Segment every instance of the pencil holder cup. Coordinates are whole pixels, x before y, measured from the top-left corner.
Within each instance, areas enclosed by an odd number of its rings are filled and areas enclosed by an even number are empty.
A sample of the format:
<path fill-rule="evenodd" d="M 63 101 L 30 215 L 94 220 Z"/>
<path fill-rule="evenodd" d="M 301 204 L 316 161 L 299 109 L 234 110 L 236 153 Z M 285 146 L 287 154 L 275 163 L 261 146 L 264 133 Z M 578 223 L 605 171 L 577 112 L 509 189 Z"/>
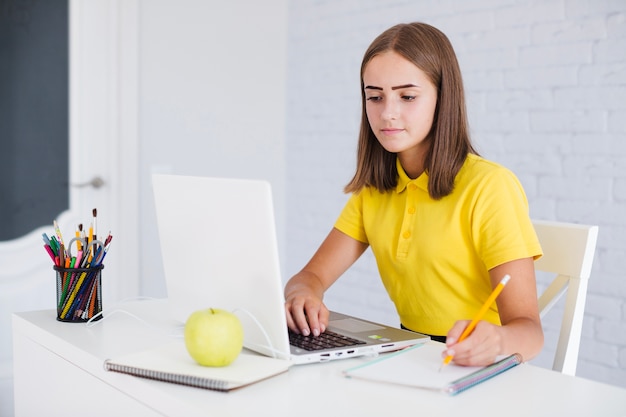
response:
<path fill-rule="evenodd" d="M 64 268 L 56 266 L 53 267 L 56 272 L 56 290 L 57 312 L 57 320 L 64 322 L 86 322 L 98 315 L 94 320 L 101 319 L 102 303 L 101 272 L 105 265 L 100 265 L 92 268 Z"/>

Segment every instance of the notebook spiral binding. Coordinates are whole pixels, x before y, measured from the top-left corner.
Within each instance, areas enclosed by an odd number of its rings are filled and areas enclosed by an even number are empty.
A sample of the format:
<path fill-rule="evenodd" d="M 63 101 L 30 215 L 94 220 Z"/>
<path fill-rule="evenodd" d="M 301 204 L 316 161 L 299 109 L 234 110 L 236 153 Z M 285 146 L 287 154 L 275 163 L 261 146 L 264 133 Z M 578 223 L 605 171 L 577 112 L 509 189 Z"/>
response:
<path fill-rule="evenodd" d="M 228 391 L 227 381 L 215 380 L 180 374 L 173 374 L 145 369 L 134 367 L 115 364 L 106 360 L 104 363 L 105 370 L 128 374 L 143 378 L 167 382 L 177 383 L 177 384 L 207 389 L 224 392 Z"/>
<path fill-rule="evenodd" d="M 491 378 L 521 363 L 523 359 L 521 355 L 516 353 L 490 365 L 481 370 L 454 381 L 447 386 L 443 391 L 450 395 L 455 395 Z"/>

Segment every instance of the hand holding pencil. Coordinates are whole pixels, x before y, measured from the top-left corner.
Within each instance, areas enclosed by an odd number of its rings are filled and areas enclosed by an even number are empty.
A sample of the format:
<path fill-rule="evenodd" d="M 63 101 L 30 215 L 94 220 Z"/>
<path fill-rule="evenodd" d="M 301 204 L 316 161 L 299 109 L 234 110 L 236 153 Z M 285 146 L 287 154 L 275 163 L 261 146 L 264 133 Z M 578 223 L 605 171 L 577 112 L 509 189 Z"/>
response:
<path fill-rule="evenodd" d="M 465 329 L 459 338 L 457 343 L 462 341 L 468 337 L 493 303 L 510 279 L 510 275 L 506 274 L 502 279 L 499 284 L 495 287 L 493 291 L 474 318 Z M 453 357 L 452 355 L 447 355 L 442 364 L 440 370 L 447 365 L 452 361 Z"/>

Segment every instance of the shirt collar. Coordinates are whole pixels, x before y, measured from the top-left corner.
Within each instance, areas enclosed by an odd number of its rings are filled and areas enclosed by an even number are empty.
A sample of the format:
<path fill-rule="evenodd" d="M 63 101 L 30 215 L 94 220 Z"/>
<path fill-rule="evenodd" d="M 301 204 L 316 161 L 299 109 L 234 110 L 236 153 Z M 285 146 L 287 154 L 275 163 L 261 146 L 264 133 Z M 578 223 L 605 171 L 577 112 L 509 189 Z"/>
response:
<path fill-rule="evenodd" d="M 396 188 L 396 192 L 400 193 L 405 190 L 407 186 L 411 183 L 415 184 L 419 188 L 425 191 L 428 191 L 428 175 L 424 171 L 417 179 L 412 179 L 407 175 L 402 166 L 398 158 L 396 158 L 396 166 L 398 174 L 398 179 Z"/>

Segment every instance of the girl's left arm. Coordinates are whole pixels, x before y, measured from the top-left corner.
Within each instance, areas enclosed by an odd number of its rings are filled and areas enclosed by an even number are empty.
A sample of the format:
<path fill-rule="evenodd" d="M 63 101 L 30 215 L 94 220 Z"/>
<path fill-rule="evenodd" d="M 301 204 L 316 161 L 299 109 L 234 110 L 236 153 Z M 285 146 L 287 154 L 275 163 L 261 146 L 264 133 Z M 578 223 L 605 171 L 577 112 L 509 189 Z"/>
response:
<path fill-rule="evenodd" d="M 504 275 L 509 274 L 511 278 L 497 299 L 497 304 L 501 322 L 501 327 L 484 321 L 479 322 L 471 335 L 461 342 L 455 343 L 469 322 L 465 320 L 457 322 L 448 333 L 446 342 L 447 348 L 442 356 L 453 355 L 455 363 L 470 366 L 483 366 L 494 362 L 497 356 L 519 353 L 525 361 L 533 358 L 542 350 L 544 338 L 539 313 L 534 264 L 533 258 L 525 258 L 508 262 L 493 268 L 489 271 L 492 284 L 494 288 L 500 281 Z"/>

